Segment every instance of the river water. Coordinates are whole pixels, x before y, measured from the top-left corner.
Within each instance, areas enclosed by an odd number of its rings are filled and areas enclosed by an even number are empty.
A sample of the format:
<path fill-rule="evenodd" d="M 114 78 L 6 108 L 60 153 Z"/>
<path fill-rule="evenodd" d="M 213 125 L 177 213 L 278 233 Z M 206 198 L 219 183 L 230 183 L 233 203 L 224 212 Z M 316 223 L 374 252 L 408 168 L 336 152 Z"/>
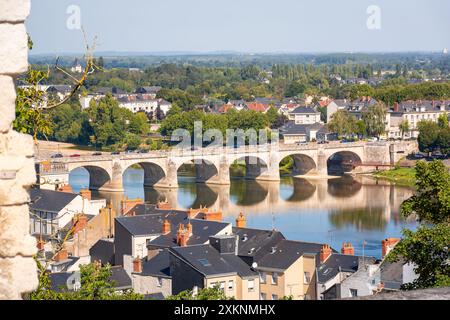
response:
<path fill-rule="evenodd" d="M 243 212 L 247 220 L 247 227 L 263 229 L 275 229 L 281 231 L 287 239 L 330 244 L 335 250 L 340 250 L 343 242 L 352 242 L 356 254 L 377 257 L 381 257 L 381 240 L 387 237 L 399 237 L 403 228 L 415 229 L 416 222 L 402 219 L 399 209 L 402 202 L 413 194 L 413 188 L 395 186 L 389 183 L 362 176 L 355 177 L 347 176 L 330 179 L 306 179 L 294 177 L 285 177 L 279 182 L 260 182 L 236 178 L 231 180 L 231 186 L 215 186 L 195 183 L 195 177 L 179 176 L 179 188 L 170 190 L 143 188 L 143 170 L 129 168 L 124 174 L 123 180 L 125 193 L 98 192 L 93 194 L 94 197 L 106 198 L 120 213 L 120 201 L 125 198 L 141 198 L 152 203 L 162 200 L 168 200 L 173 207 L 182 209 L 197 208 L 201 205 L 206 206 L 212 210 L 222 210 L 223 220 L 234 224 L 238 213 Z M 89 176 L 85 169 L 80 168 L 70 173 L 70 183 L 75 193 L 88 186 Z"/>

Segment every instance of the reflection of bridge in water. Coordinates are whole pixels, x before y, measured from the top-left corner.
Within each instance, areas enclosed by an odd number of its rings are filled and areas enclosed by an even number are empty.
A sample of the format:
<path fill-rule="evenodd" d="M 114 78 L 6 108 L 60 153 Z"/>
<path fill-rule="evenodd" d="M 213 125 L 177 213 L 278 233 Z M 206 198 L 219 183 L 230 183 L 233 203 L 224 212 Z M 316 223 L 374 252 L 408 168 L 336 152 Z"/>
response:
<path fill-rule="evenodd" d="M 393 209 L 397 212 L 401 202 L 412 194 L 411 189 L 396 187 L 387 183 L 378 182 L 369 177 L 359 176 L 355 177 L 345 176 L 340 178 L 328 179 L 314 179 L 294 178 L 278 182 L 233 180 L 231 187 L 189 183 L 184 186 L 180 182 L 181 188 L 177 189 L 152 189 L 148 188 L 144 189 L 146 202 L 156 203 L 160 201 L 167 201 L 175 208 L 197 208 L 201 205 L 206 206 L 212 210 L 221 210 L 224 216 L 236 216 L 240 211 L 254 215 L 262 215 L 279 212 L 296 211 L 315 209 L 322 209 L 330 211 L 362 209 L 367 208 L 369 203 L 371 208 L 378 208 L 383 211 L 383 216 L 387 221 L 390 217 Z M 104 195 L 112 201 L 118 209 L 124 194 L 100 192 L 100 196 Z M 180 203 L 180 192 L 195 195 L 195 199 L 189 204 Z"/>

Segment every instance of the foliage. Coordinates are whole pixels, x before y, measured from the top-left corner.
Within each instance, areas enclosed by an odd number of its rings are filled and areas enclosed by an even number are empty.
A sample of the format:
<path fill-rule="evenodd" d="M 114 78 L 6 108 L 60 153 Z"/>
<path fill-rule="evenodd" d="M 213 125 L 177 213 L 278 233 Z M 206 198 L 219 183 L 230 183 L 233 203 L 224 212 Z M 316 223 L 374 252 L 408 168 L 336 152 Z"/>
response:
<path fill-rule="evenodd" d="M 117 293 L 114 287 L 114 282 L 110 280 L 111 274 L 111 268 L 109 265 L 101 266 L 99 264 L 93 263 L 85 265 L 80 265 L 81 285 L 80 289 L 76 291 L 68 291 L 67 289 L 61 288 L 57 291 L 52 290 L 51 280 L 50 280 L 48 271 L 43 269 L 43 268 L 38 261 L 39 273 L 39 285 L 37 290 L 31 293 L 30 298 L 33 300 L 139 300 L 144 299 L 142 295 L 135 293 L 131 290 L 126 291 L 121 293 Z"/>
<path fill-rule="evenodd" d="M 404 201 L 401 207 L 402 214 L 406 217 L 414 213 L 419 220 L 428 223 L 433 223 L 450 222 L 450 173 L 443 162 L 435 160 L 430 163 L 419 161 L 416 165 L 416 183 L 417 191 L 415 195 Z"/>
<path fill-rule="evenodd" d="M 409 122 L 408 120 L 402 120 L 400 124 L 399 123 L 399 127 L 402 137 L 404 137 L 405 133 L 409 132 L 410 131 L 410 127 Z"/>
<path fill-rule="evenodd" d="M 30 68 L 29 68 L 26 76 L 24 80 L 26 87 L 21 87 L 17 89 L 16 108 L 16 117 L 13 123 L 14 130 L 32 135 L 36 139 L 40 137 L 48 138 L 46 137 L 52 133 L 51 122 L 48 115 L 42 111 L 45 101 L 44 92 L 37 87 L 41 81 L 48 78 L 48 73 Z"/>
<path fill-rule="evenodd" d="M 332 118 L 329 123 L 329 126 L 330 130 L 336 133 L 341 137 L 350 135 L 356 132 L 355 128 L 356 124 L 356 118 L 348 113 L 346 110 L 339 110 L 333 114 Z"/>
<path fill-rule="evenodd" d="M 202 288 L 198 290 L 197 295 L 194 295 L 192 290 L 186 290 L 181 292 L 177 294 L 166 297 L 166 300 L 231 300 L 234 298 L 229 298 L 225 295 L 224 291 L 220 289 L 220 285 L 218 284 L 213 287 L 209 288 Z"/>
<path fill-rule="evenodd" d="M 418 123 L 419 135 L 418 137 L 419 149 L 424 152 L 430 152 L 434 150 L 440 150 L 444 154 L 450 153 L 450 130 L 448 126 L 442 121 L 438 123 L 430 120 L 423 120 Z"/>
<path fill-rule="evenodd" d="M 367 135 L 373 137 L 375 136 L 378 137 L 383 134 L 386 130 L 386 116 L 387 110 L 386 106 L 382 103 L 378 103 L 369 107 L 368 110 L 363 113 L 363 119 Z"/>
<path fill-rule="evenodd" d="M 413 168 L 394 168 L 396 169 L 380 171 L 373 174 L 374 177 L 383 179 L 391 181 L 397 183 L 395 184 L 403 185 L 414 186 L 416 182 L 416 170 Z"/>
<path fill-rule="evenodd" d="M 408 290 L 433 287 L 441 287 L 450 286 L 450 256 L 449 252 L 450 236 L 450 224 L 446 223 L 440 223 L 433 227 L 422 225 L 415 232 L 407 229 L 403 230 L 403 238 L 388 255 L 387 259 L 392 262 L 402 259 L 406 263 L 413 263 L 415 266 L 414 271 L 419 277 L 411 283 L 403 284 L 402 289 Z"/>

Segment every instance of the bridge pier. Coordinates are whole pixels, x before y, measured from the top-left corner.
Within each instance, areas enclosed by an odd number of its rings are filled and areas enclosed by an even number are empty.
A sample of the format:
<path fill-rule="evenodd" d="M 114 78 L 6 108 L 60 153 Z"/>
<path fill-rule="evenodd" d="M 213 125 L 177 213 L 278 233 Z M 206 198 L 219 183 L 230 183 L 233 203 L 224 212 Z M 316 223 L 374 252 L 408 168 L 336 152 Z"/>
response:
<path fill-rule="evenodd" d="M 317 175 L 322 176 L 327 176 L 328 174 L 327 156 L 326 155 L 323 151 L 324 150 L 319 150 L 318 154 L 317 155 L 317 170 L 316 168 Z"/>

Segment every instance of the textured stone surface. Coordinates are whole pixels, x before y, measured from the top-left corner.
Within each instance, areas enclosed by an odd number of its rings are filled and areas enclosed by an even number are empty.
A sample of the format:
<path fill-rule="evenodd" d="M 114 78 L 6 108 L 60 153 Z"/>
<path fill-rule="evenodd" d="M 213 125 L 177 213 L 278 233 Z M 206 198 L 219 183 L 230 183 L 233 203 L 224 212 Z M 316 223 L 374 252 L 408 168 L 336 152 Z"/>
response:
<path fill-rule="evenodd" d="M 15 114 L 15 103 L 16 93 L 14 85 L 14 78 L 27 70 L 27 57 L 28 53 L 26 29 L 23 22 L 30 10 L 30 0 L 0 0 L 0 299 L 21 299 L 22 295 L 35 289 L 38 284 L 36 264 L 32 256 L 36 253 L 36 239 L 29 234 L 29 215 L 27 186 L 31 185 L 36 179 L 33 155 L 33 142 L 31 137 L 11 130 Z"/>
<path fill-rule="evenodd" d="M 36 239 L 29 235 L 29 216 L 27 213 L 28 209 L 28 205 L 26 205 L 0 207 L 0 243 L 2 244 L 0 247 L 0 256 L 5 257 L 14 257 L 15 255 L 30 256 L 34 255 L 37 251 L 36 246 Z"/>
<path fill-rule="evenodd" d="M 28 15 L 30 11 L 30 0 L 1 0 L 0 9 L 1 7 L 0 14 L 0 22 L 20 22 L 25 20 Z"/>
<path fill-rule="evenodd" d="M 9 76 L 0 76 L 0 88 L 2 88 L 2 93 L 0 96 L 0 115 L 1 113 L 0 122 L 0 132 L 6 132 L 10 130 L 11 124 L 15 117 L 15 110 L 14 108 L 16 95 L 14 85 L 13 78 Z"/>
<path fill-rule="evenodd" d="M 0 74 L 19 74 L 27 71 L 28 64 L 27 60 L 28 54 L 28 39 L 25 27 L 23 24 L 0 23 Z M 2 11 L 2 4 L 0 4 L 0 11 Z"/>
<path fill-rule="evenodd" d="M 22 293 L 28 292 L 33 290 L 37 287 L 38 283 L 36 272 L 36 263 L 32 257 L 27 257 L 18 256 L 11 258 L 4 258 L 0 257 L 0 288 L 8 288 L 7 292 L 0 289 L 0 299 L 20 299 Z"/>

